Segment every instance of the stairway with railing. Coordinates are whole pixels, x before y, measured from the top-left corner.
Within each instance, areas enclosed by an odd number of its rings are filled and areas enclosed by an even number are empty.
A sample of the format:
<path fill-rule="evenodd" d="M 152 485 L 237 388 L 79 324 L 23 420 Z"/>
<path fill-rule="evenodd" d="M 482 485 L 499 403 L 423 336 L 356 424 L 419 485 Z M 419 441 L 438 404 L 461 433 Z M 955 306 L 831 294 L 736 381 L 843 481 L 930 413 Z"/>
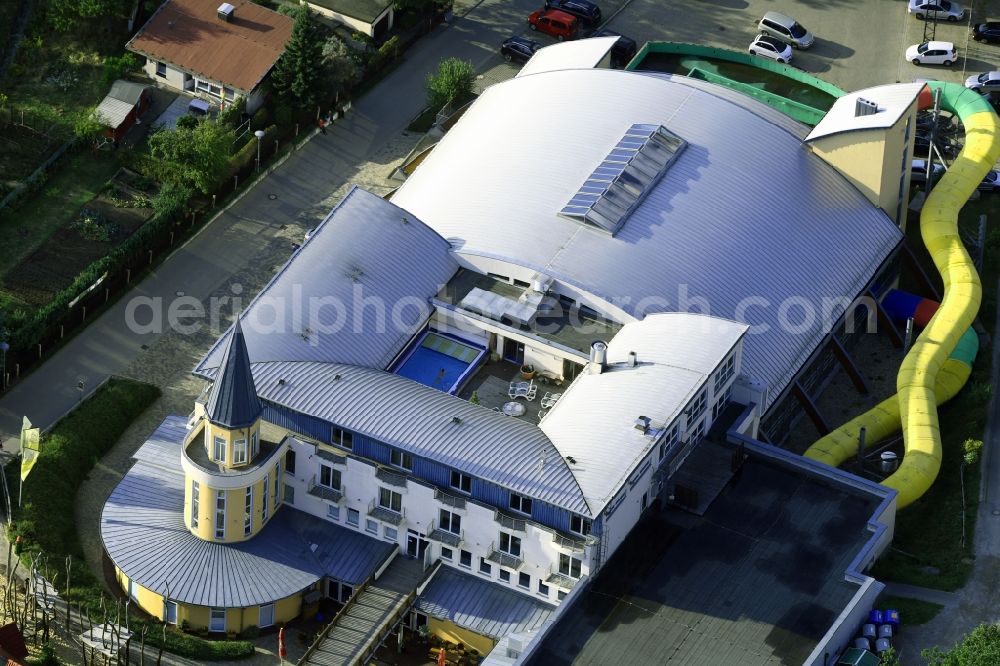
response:
<path fill-rule="evenodd" d="M 367 663 L 384 640 L 414 604 L 418 586 L 434 573 L 423 561 L 397 556 L 380 575 L 357 591 L 318 636 L 299 662 L 298 666 L 353 666 Z"/>

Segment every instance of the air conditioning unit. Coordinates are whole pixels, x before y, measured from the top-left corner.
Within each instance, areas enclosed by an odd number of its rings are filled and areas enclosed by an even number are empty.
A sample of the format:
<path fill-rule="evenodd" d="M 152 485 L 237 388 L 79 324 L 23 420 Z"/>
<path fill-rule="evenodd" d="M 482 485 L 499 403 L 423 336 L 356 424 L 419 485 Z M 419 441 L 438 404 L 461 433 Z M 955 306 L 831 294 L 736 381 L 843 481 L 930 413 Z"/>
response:
<path fill-rule="evenodd" d="M 223 3 L 218 8 L 217 15 L 220 20 L 226 22 L 230 22 L 235 12 L 235 6 L 229 3 Z"/>

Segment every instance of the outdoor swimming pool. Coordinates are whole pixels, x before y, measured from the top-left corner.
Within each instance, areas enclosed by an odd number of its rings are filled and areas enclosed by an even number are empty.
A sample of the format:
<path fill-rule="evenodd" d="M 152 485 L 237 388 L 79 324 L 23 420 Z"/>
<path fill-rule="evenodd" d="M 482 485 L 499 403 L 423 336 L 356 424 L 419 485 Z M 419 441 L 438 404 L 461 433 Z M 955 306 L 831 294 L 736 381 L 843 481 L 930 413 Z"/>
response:
<path fill-rule="evenodd" d="M 395 366 L 394 373 L 447 393 L 454 393 L 465 377 L 478 362 L 485 353 L 485 349 L 473 345 L 439 333 L 428 331 Z"/>

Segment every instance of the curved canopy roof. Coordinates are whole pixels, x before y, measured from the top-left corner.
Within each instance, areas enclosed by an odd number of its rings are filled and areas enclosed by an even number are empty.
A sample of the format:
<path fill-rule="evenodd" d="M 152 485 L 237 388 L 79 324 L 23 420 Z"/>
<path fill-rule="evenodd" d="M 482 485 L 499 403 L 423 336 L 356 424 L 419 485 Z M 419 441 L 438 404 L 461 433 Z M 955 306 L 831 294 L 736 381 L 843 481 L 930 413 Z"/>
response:
<path fill-rule="evenodd" d="M 744 371 L 769 384 L 774 399 L 818 346 L 836 317 L 823 317 L 826 300 L 857 296 L 903 237 L 897 227 L 834 168 L 812 154 L 786 122 L 756 100 L 676 77 L 597 69 L 542 72 L 494 85 L 484 92 L 391 199 L 448 239 L 460 254 L 497 259 L 544 274 L 610 301 L 638 318 L 648 311 L 697 310 L 752 325 L 745 342 Z M 613 237 L 558 214 L 634 123 L 661 124 L 688 144 Z M 803 319 L 802 308 L 811 308 L 813 317 Z"/>

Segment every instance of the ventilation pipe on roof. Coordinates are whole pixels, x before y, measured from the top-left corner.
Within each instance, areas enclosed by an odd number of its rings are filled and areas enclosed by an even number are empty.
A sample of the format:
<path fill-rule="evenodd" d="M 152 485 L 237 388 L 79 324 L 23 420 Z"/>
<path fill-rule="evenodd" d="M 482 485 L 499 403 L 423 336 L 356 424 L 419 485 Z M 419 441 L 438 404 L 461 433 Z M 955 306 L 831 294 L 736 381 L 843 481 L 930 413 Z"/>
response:
<path fill-rule="evenodd" d="M 596 341 L 592 343 L 590 353 L 590 363 L 589 372 L 592 374 L 600 374 L 603 370 L 606 363 L 607 347 L 606 343 L 602 341 Z"/>
<path fill-rule="evenodd" d="M 637 364 L 637 353 L 631 350 L 628 354 L 628 358 L 627 362 L 629 367 L 635 367 Z"/>
<path fill-rule="evenodd" d="M 644 434 L 648 433 L 651 423 L 650 417 L 644 416 L 638 416 L 635 421 L 634 425 L 635 429 L 639 431 Z"/>
<path fill-rule="evenodd" d="M 860 97 L 856 98 L 855 115 L 857 117 L 876 114 L 878 110 L 878 107 L 876 103 L 866 99 Z"/>

